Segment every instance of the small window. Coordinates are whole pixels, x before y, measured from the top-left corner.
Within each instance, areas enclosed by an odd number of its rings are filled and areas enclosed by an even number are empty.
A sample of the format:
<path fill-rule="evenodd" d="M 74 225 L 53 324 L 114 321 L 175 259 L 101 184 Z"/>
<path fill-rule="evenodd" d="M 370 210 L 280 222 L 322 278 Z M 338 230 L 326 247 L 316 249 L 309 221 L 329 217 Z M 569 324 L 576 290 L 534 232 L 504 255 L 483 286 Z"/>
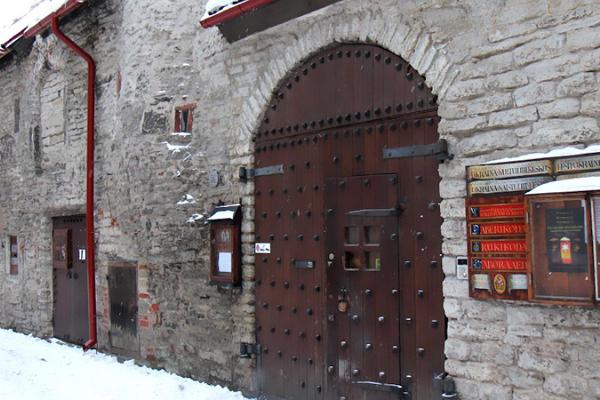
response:
<path fill-rule="evenodd" d="M 365 253 L 366 269 L 372 271 L 381 271 L 381 256 L 379 252 L 371 251 Z"/>
<path fill-rule="evenodd" d="M 17 237 L 15 236 L 10 236 L 9 241 L 10 244 L 9 249 L 9 261 L 10 259 L 9 266 L 10 266 L 9 271 L 11 275 L 17 275 L 18 273 L 18 248 Z"/>
<path fill-rule="evenodd" d="M 345 227 L 345 244 L 348 245 L 358 245 L 359 243 L 359 227 L 353 226 L 348 226 L 350 227 Z"/>
<path fill-rule="evenodd" d="M 380 228 L 377 226 L 366 226 L 364 227 L 365 235 L 365 244 L 370 245 L 376 245 L 380 243 Z"/>
<path fill-rule="evenodd" d="M 193 118 L 194 109 L 196 108 L 196 104 L 185 104 L 187 105 L 177 106 L 175 110 L 175 126 L 174 128 L 176 132 L 183 132 L 190 133 L 192 132 Z"/>

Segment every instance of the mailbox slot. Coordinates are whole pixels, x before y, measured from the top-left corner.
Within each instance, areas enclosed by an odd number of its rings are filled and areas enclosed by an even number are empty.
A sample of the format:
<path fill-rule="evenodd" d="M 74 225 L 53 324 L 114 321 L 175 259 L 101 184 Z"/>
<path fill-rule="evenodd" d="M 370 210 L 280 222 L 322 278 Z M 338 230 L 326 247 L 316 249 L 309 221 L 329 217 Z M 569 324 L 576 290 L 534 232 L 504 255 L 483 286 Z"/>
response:
<path fill-rule="evenodd" d="M 241 205 L 230 205 L 228 206 L 219 206 L 215 208 L 208 219 L 210 226 L 210 279 L 211 283 L 235 286 L 239 285 L 241 280 L 240 262 L 241 254 L 240 243 L 241 229 L 240 225 L 241 221 Z"/>

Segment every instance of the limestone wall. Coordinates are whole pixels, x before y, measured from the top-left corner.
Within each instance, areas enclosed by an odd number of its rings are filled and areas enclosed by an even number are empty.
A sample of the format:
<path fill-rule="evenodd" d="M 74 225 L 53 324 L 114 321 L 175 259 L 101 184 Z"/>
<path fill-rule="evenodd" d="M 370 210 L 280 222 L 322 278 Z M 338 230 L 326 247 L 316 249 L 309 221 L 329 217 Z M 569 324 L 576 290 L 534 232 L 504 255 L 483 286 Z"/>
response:
<path fill-rule="evenodd" d="M 274 90 L 290 69 L 318 50 L 335 42 L 374 42 L 404 57 L 421 73 L 438 96 L 441 135 L 449 141 L 455 160 L 440 165 L 444 243 L 445 307 L 448 318 L 447 371 L 456 378 L 462 399 L 591 399 L 600 396 L 600 375 L 594 365 L 599 358 L 600 314 L 596 309 L 566 308 L 502 302 L 482 302 L 468 299 L 467 282 L 454 279 L 454 257 L 467 253 L 464 207 L 466 165 L 501 157 L 548 150 L 568 144 L 582 145 L 599 142 L 600 0 L 450 0 L 346 0 L 229 45 L 215 29 L 202 30 L 197 23 L 203 13 L 203 2 L 97 0 L 63 29 L 92 54 L 98 62 L 96 192 L 98 314 L 100 347 L 110 351 L 107 276 L 110 261 L 127 261 L 138 265 L 139 306 L 139 361 L 186 375 L 252 392 L 255 384 L 253 360 L 238 359 L 240 341 L 254 342 L 253 185 L 238 182 L 237 168 L 252 165 L 252 138 Z M 52 335 L 52 280 L 50 256 L 51 217 L 84 212 L 85 65 L 51 35 L 37 39 L 30 54 L 1 66 L 0 85 L 6 94 L 0 98 L 0 235 L 17 234 L 23 246 L 22 266 L 17 277 L 0 272 L 0 325 L 40 335 Z M 193 213 L 207 214 L 217 202 L 244 204 L 242 289 L 220 289 L 208 284 L 208 236 L 205 222 L 185 223 Z M 175 106 L 196 102 L 193 131 L 189 137 L 173 136 Z M 208 186 L 208 171 L 218 169 L 222 181 L 218 187 Z M 185 194 L 193 195 L 195 204 L 177 204 Z"/>

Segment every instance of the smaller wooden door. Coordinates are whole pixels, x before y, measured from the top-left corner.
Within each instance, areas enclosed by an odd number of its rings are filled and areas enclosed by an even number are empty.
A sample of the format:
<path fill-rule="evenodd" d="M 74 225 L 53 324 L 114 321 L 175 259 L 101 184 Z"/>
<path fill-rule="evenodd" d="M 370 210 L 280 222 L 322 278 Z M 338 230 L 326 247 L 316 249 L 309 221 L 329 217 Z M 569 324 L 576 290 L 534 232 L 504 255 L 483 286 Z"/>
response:
<path fill-rule="evenodd" d="M 398 181 L 395 174 L 384 174 L 327 180 L 327 219 L 328 270 L 328 312 L 329 330 L 328 369 L 333 398 L 340 399 L 366 399 L 373 400 L 398 398 L 404 391 L 401 385 L 400 356 L 400 304 L 402 296 L 400 292 L 398 268 L 398 215 L 400 211 L 398 201 Z"/>
<path fill-rule="evenodd" d="M 138 352 L 137 323 L 138 310 L 137 293 L 137 268 L 135 264 L 111 264 L 109 267 L 109 283 L 110 317 L 111 324 L 110 331 L 110 342 L 112 347 L 122 350 L 126 353 L 134 352 Z"/>
<path fill-rule="evenodd" d="M 88 339 L 88 308 L 87 285 L 87 260 L 86 237 L 85 216 L 67 217 L 55 218 L 53 222 L 53 240 L 52 249 L 54 284 L 54 313 L 53 318 L 54 336 L 71 343 L 82 344 Z"/>

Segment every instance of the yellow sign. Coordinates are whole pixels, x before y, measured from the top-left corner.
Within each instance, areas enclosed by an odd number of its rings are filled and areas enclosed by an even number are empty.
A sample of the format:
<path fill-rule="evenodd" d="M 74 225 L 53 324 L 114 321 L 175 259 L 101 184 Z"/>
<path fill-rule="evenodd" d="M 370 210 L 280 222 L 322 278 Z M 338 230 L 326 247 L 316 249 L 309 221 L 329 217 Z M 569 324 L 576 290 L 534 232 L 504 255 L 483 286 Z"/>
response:
<path fill-rule="evenodd" d="M 600 170 L 600 154 L 589 155 L 591 156 L 580 157 L 582 156 L 563 159 L 558 159 L 554 161 L 555 167 L 555 172 L 558 174 L 562 173 L 579 172 L 595 170 Z"/>
<path fill-rule="evenodd" d="M 469 180 L 478 180 L 499 179 L 512 178 L 542 175 L 551 175 L 553 171 L 553 166 L 551 160 L 536 160 L 532 161 L 528 161 L 505 164 L 493 164 L 473 166 L 468 167 L 467 175 Z"/>
<path fill-rule="evenodd" d="M 520 192 L 529 191 L 542 184 L 552 181 L 552 177 L 548 176 L 542 177 L 534 177 L 517 179 L 495 180 L 476 181 L 469 183 L 468 189 L 469 195 L 492 194 L 497 193 Z"/>

